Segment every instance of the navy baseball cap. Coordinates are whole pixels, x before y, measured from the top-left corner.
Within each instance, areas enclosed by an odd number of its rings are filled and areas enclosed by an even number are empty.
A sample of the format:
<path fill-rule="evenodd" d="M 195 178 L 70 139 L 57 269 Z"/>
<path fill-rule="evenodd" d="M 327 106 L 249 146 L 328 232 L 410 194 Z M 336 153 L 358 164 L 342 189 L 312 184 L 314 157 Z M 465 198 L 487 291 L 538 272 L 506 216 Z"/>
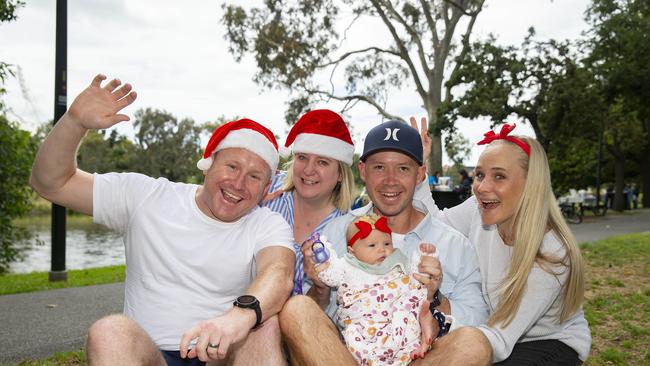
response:
<path fill-rule="evenodd" d="M 361 161 L 365 162 L 368 156 L 376 152 L 388 150 L 401 152 L 413 158 L 420 166 L 423 165 L 423 148 L 421 138 L 419 132 L 408 124 L 398 120 L 393 120 L 379 124 L 371 129 L 368 133 L 365 139 L 363 153 L 360 158 Z"/>

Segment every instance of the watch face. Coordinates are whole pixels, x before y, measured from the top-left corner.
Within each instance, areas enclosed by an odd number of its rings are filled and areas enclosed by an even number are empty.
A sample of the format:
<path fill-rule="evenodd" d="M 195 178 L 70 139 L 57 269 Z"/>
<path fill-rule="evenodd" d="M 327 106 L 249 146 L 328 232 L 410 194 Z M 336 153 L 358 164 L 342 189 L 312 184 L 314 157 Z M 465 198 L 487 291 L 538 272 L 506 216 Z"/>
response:
<path fill-rule="evenodd" d="M 237 302 L 242 305 L 245 306 L 254 304 L 257 299 L 254 296 L 250 295 L 242 295 L 237 298 Z"/>

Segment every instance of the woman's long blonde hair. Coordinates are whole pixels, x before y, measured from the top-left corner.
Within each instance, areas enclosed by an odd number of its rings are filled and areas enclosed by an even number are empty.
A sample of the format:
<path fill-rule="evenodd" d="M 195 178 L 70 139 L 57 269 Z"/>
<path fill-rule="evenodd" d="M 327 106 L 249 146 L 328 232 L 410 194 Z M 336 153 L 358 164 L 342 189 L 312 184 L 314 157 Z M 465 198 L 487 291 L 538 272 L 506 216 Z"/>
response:
<path fill-rule="evenodd" d="M 545 152 L 542 147 L 535 139 L 524 136 L 515 136 L 530 145 L 530 158 L 518 147 L 520 164 L 526 173 L 526 182 L 519 202 L 514 214 L 514 222 L 513 226 L 514 242 L 511 262 L 508 274 L 500 285 L 500 299 L 497 309 L 489 318 L 487 324 L 491 326 L 501 322 L 504 327 L 510 324 L 519 308 L 531 270 L 535 262 L 544 270 L 557 276 L 562 275 L 568 270 L 568 276 L 562 292 L 563 299 L 560 317 L 561 323 L 578 311 L 584 300 L 584 263 L 575 239 L 563 218 L 552 191 L 549 167 Z M 553 231 L 561 242 L 565 250 L 565 255 L 561 258 L 548 253 L 544 254 L 540 250 L 545 234 L 549 229 Z M 497 140 L 491 144 L 514 144 L 504 140 Z"/>
<path fill-rule="evenodd" d="M 336 208 L 345 213 L 350 210 L 354 197 L 354 177 L 350 166 L 338 160 L 334 159 L 338 164 L 338 170 L 342 180 L 335 186 L 331 196 L 331 200 Z M 293 182 L 293 166 L 295 159 L 295 155 L 293 155 L 290 160 L 284 164 L 283 169 L 286 170 L 286 178 L 281 188 L 284 191 L 290 191 L 295 189 L 295 186 Z"/>

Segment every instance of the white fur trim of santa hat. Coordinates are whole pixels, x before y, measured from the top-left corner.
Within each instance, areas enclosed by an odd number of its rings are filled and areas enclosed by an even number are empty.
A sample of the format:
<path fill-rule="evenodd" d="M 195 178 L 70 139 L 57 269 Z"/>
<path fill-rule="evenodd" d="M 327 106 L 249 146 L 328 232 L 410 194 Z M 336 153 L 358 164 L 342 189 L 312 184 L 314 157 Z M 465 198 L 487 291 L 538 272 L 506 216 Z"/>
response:
<path fill-rule="evenodd" d="M 328 157 L 342 162 L 348 165 L 352 164 L 354 148 L 350 133 L 342 117 L 336 112 L 326 109 L 317 109 L 305 113 L 294 125 L 287 136 L 285 144 L 285 149 L 281 149 L 282 156 L 287 156 L 291 145 L 293 153 L 308 153 Z"/>
<path fill-rule="evenodd" d="M 207 149 L 213 148 L 213 151 L 206 151 L 203 158 L 197 163 L 197 167 L 201 170 L 208 170 L 211 166 L 213 162 L 213 155 L 218 151 L 229 148 L 244 148 L 258 155 L 267 163 L 270 168 L 272 173 L 276 171 L 279 161 L 279 157 L 277 148 L 269 138 L 275 139 L 272 134 L 269 137 L 256 130 L 257 126 L 242 128 L 237 128 L 236 124 L 233 129 L 226 127 L 227 131 L 225 136 L 221 138 L 221 141 L 213 141 L 217 143 L 215 147 L 209 141 Z M 218 130 L 213 134 L 213 138 L 218 134 Z M 266 130 L 268 135 L 270 131 Z M 224 128 L 224 125 L 219 128 Z M 250 122 L 257 123 L 249 120 Z"/>
<path fill-rule="evenodd" d="M 352 159 L 354 152 L 354 146 L 338 138 L 318 134 L 302 133 L 296 136 L 292 149 L 294 153 L 306 153 L 324 156 L 340 161 L 348 165 L 352 165 Z"/>

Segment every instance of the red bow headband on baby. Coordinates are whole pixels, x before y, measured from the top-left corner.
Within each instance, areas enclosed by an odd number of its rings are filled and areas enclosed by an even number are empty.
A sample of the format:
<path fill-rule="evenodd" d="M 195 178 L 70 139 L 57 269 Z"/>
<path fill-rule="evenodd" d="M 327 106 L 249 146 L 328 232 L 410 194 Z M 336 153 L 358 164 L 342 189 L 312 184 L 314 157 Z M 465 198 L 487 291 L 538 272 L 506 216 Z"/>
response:
<path fill-rule="evenodd" d="M 374 225 L 366 221 L 359 221 L 354 224 L 360 230 L 348 241 L 348 246 L 352 246 L 358 239 L 365 239 L 370 234 L 373 229 L 375 229 L 388 234 L 391 234 L 392 232 L 388 225 L 386 217 L 383 216 L 377 220 Z"/>
<path fill-rule="evenodd" d="M 516 144 L 530 157 L 530 146 L 522 140 L 518 138 L 512 136 L 508 136 L 511 131 L 517 126 L 513 123 L 512 125 L 508 124 L 504 124 L 498 134 L 491 130 L 484 134 L 484 139 L 478 142 L 477 145 L 481 145 L 488 144 L 495 140 L 506 140 Z"/>

